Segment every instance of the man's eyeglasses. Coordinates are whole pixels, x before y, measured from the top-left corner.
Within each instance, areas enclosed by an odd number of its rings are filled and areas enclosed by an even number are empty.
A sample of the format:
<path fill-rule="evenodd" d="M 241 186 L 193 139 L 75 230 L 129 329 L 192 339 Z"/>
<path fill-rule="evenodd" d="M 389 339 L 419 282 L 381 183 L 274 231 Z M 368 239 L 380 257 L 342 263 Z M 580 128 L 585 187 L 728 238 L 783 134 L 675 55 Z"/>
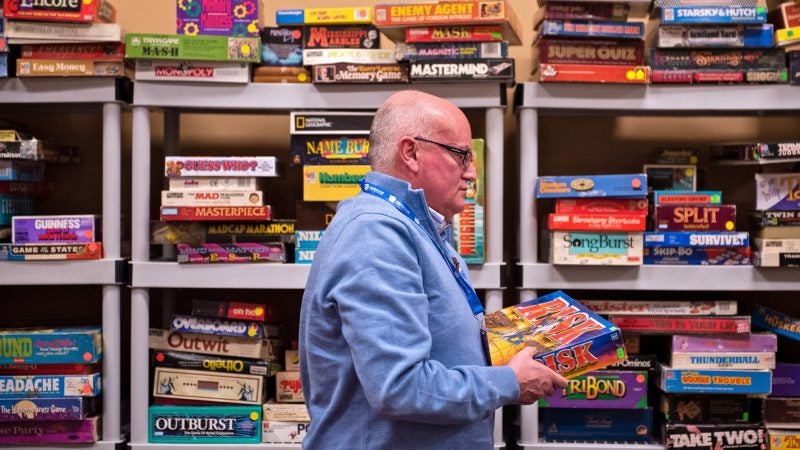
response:
<path fill-rule="evenodd" d="M 445 150 L 460 156 L 460 163 L 463 168 L 467 168 L 473 159 L 473 155 L 472 151 L 465 150 L 418 136 L 413 138 L 416 140 L 434 144 L 439 146 Z"/>

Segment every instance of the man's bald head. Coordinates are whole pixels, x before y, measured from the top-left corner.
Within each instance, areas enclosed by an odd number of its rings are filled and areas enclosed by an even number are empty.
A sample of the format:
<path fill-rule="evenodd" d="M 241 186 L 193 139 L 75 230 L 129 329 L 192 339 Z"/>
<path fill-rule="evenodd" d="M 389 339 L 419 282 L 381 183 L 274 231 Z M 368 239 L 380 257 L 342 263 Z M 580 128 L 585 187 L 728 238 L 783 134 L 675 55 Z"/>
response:
<path fill-rule="evenodd" d="M 373 120 L 370 132 L 370 148 L 369 152 L 372 169 L 386 173 L 391 173 L 394 166 L 397 149 L 397 145 L 403 136 L 429 136 L 436 135 L 442 128 L 450 126 L 456 121 L 458 117 L 464 117 L 462 112 L 452 103 L 443 99 L 423 92 L 411 90 L 405 90 L 394 94 L 387 99 L 378 110 Z"/>

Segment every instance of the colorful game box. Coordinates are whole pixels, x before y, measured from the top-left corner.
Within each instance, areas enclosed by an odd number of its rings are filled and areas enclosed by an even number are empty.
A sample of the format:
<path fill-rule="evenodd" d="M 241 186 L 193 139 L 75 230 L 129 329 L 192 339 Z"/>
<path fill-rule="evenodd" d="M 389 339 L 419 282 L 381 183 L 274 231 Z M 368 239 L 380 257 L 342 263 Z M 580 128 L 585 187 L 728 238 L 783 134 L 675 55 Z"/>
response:
<path fill-rule="evenodd" d="M 165 176 L 170 177 L 204 176 L 217 177 L 273 177 L 278 176 L 276 165 L 277 161 L 275 157 L 269 156 L 241 157 L 195 157 L 167 156 L 165 160 Z"/>
<path fill-rule="evenodd" d="M 116 10 L 112 4 L 103 0 L 38 1 L 26 0 L 4 0 L 3 5 L 0 5 L 0 10 L 4 10 L 4 14 L 7 19 L 22 20 L 86 23 L 97 22 L 114 23 L 116 18 Z"/>
<path fill-rule="evenodd" d="M 542 410 L 543 416 L 543 424 L 542 428 L 544 437 L 550 439 L 605 441 L 626 441 L 647 442 L 651 440 L 653 432 L 653 409 L 588 409 L 546 408 Z"/>
<path fill-rule="evenodd" d="M 585 197 L 645 197 L 647 193 L 647 176 L 643 174 L 628 174 L 623 175 L 565 176 L 553 176 L 541 177 L 536 181 L 535 194 L 536 198 L 562 198 Z"/>
<path fill-rule="evenodd" d="M 660 399 L 660 412 L 668 423 L 693 424 L 730 423 L 745 423 L 756 422 L 760 420 L 763 400 L 739 395 L 704 395 L 672 394 L 662 393 Z"/>
<path fill-rule="evenodd" d="M 620 316 L 612 315 L 609 319 L 612 324 L 625 331 L 646 334 L 667 334 L 671 335 L 675 333 L 708 335 L 706 334 L 729 335 L 749 335 L 751 330 L 750 316 L 716 316 L 712 318 L 699 316 L 677 316 L 665 317 L 654 315 L 626 315 Z"/>
<path fill-rule="evenodd" d="M 666 448 L 691 448 L 699 450 L 725 450 L 729 449 L 746 450 L 764 450 L 767 446 L 767 429 L 761 424 L 716 424 L 704 425 L 666 424 L 664 428 L 664 436 Z"/>
<path fill-rule="evenodd" d="M 171 351 L 154 351 L 152 354 L 152 365 L 158 367 L 169 367 L 183 369 L 245 374 L 267 376 L 271 376 L 271 362 L 257 359 L 241 358 L 233 358 L 217 357 L 195 353 Z"/>
<path fill-rule="evenodd" d="M 154 371 L 153 390 L 153 396 L 165 398 L 254 405 L 261 405 L 265 399 L 266 394 L 265 377 L 258 375 L 224 373 L 194 370 L 188 370 L 163 367 L 156 367 Z"/>
<path fill-rule="evenodd" d="M 732 24 L 728 25 L 720 24 L 718 25 L 705 25 L 701 27 L 690 25 L 664 25 L 658 27 L 657 43 L 659 48 L 700 48 L 704 47 L 717 48 L 769 48 L 773 46 L 774 24 L 756 24 L 742 25 Z"/>
<path fill-rule="evenodd" d="M 259 15 L 259 2 L 255 0 L 181 0 L 177 2 L 177 34 L 190 35 L 245 36 L 258 36 L 260 31 L 258 19 Z"/>
<path fill-rule="evenodd" d="M 25 422 L 0 422 L 0 445 L 24 445 L 33 444 L 46 448 L 63 448 L 72 447 L 76 444 L 85 444 L 97 442 L 100 438 L 100 417 L 96 416 L 80 420 L 73 420 L 42 422 L 31 421 Z"/>
<path fill-rule="evenodd" d="M 749 247 L 749 232 L 700 232 L 678 231 L 661 231 L 657 232 L 644 232 L 644 247 Z"/>
<path fill-rule="evenodd" d="M 601 214 L 632 215 L 636 216 L 648 214 L 648 200 L 644 198 L 558 198 L 555 202 L 555 214 Z"/>
<path fill-rule="evenodd" d="M 770 393 L 772 381 L 772 372 L 768 370 L 726 370 L 722 369 L 692 370 L 675 369 L 662 364 L 659 383 L 659 387 L 665 392 L 670 393 L 737 394 L 766 395 Z"/>
<path fill-rule="evenodd" d="M 205 406 L 149 406 L 149 442 L 154 443 L 164 442 L 169 443 L 197 443 L 220 444 L 248 443 L 253 444 L 261 442 L 261 406 Z"/>
<path fill-rule="evenodd" d="M 727 24 L 731 23 L 744 24 L 760 24 L 766 22 L 767 18 L 767 8 L 763 6 L 750 7 L 744 6 L 677 6 L 675 7 L 663 7 L 661 10 L 661 23 L 666 24 Z"/>
<path fill-rule="evenodd" d="M 490 352 L 493 366 L 507 363 L 510 358 L 524 347 L 531 346 L 537 349 L 536 359 L 567 378 L 572 378 L 585 373 L 600 369 L 627 358 L 620 330 L 561 291 L 556 292 L 486 315 L 486 323 Z"/>
<path fill-rule="evenodd" d="M 611 232 L 603 232 L 551 231 L 550 260 L 551 264 L 578 265 L 641 265 L 643 256 L 642 232 L 615 233 Z"/>
<path fill-rule="evenodd" d="M 782 397 L 800 397 L 800 364 L 779 362 L 773 371 L 772 390 L 771 395 Z"/>
<path fill-rule="evenodd" d="M 404 42 L 410 43 L 423 42 L 476 42 L 503 41 L 502 26 L 496 26 L 464 25 L 462 26 L 439 26 L 417 27 L 409 27 L 405 29 L 405 38 Z"/>
<path fill-rule="evenodd" d="M 647 265 L 751 265 L 751 248 L 745 247 L 646 247 L 643 253 L 643 263 Z"/>
<path fill-rule="evenodd" d="M 769 445 L 770 450 L 796 450 L 800 449 L 800 432 L 794 430 L 790 430 L 768 429 Z"/>
<path fill-rule="evenodd" d="M 538 403 L 540 407 L 575 408 L 596 408 L 600 409 L 627 408 L 642 409 L 647 407 L 647 371 L 631 371 L 599 370 L 570 379 L 565 388 L 551 396 L 540 399 Z"/>
<path fill-rule="evenodd" d="M 94 414 L 97 410 L 98 403 L 97 398 L 89 397 L 39 398 L 27 398 L 0 399 L 0 422 L 41 421 L 80 420 Z"/>
<path fill-rule="evenodd" d="M 261 63 L 265 66 L 288 67 L 297 67 L 302 66 L 302 49 L 303 27 L 263 27 L 261 31 L 262 52 L 261 57 Z"/>
<path fill-rule="evenodd" d="M 374 113 L 370 112 L 336 111 L 295 111 L 290 113 L 290 134 L 294 135 L 301 134 L 315 134 L 328 135 L 332 134 L 353 135 L 368 135 L 371 127 L 372 121 L 374 117 Z"/>
<path fill-rule="evenodd" d="M 772 210 L 800 210 L 800 174 L 796 173 L 755 173 L 756 193 L 756 209 L 761 211 Z"/>
<path fill-rule="evenodd" d="M 267 319 L 268 311 L 265 305 L 239 302 L 229 302 L 208 300 L 194 299 L 192 305 L 192 314 L 200 316 L 215 317 L 230 319 L 264 321 Z M 271 321 L 273 312 L 269 310 Z"/>
<path fill-rule="evenodd" d="M 659 315 L 732 315 L 737 314 L 737 302 L 724 300 L 718 301 L 660 301 L 638 300 L 583 300 L 582 304 L 598 314 L 629 315 L 640 315 L 644 314 Z"/>
<path fill-rule="evenodd" d="M 731 351 L 748 352 L 777 352 L 777 337 L 775 334 L 766 332 L 758 332 L 742 336 L 714 336 L 692 335 L 673 335 L 671 348 L 673 352 L 727 352 Z"/>
<path fill-rule="evenodd" d="M 26 216 L 16 215 L 12 221 L 12 243 L 19 243 L 77 242 L 94 242 L 99 240 L 100 225 L 97 217 L 93 215 L 68 215 L 46 216 Z"/>
<path fill-rule="evenodd" d="M 292 422 L 270 421 L 265 420 L 262 424 L 262 437 L 264 443 L 273 444 L 294 444 L 298 445 L 302 443 L 307 433 L 309 422 Z"/>
<path fill-rule="evenodd" d="M 773 428 L 783 428 L 796 429 L 800 428 L 800 398 L 786 397 L 777 397 L 771 396 L 766 398 L 764 406 L 764 420 L 768 427 Z"/>
<path fill-rule="evenodd" d="M 552 230 L 613 231 L 645 231 L 647 223 L 646 215 L 620 214 L 609 214 L 581 213 L 565 214 L 551 213 L 548 217 L 548 229 Z"/>
<path fill-rule="evenodd" d="M 360 24 L 371 24 L 373 21 L 373 7 L 340 7 L 338 8 L 312 8 L 285 10 L 276 10 L 276 25 L 337 25 Z"/>
<path fill-rule="evenodd" d="M 101 377 L 99 373 L 85 375 L 59 375 L 11 376 L 0 376 L 0 398 L 5 399 L 24 397 L 94 397 L 101 394 Z"/>
<path fill-rule="evenodd" d="M 520 38 L 521 34 L 519 22 L 509 0 L 488 1 L 450 1 L 434 3 L 418 1 L 410 3 L 379 4 L 375 8 L 375 25 L 392 40 L 396 42 L 402 41 L 407 27 L 414 26 L 484 25 L 502 25 L 502 33 L 505 39 L 512 45 L 521 44 Z"/>
<path fill-rule="evenodd" d="M 481 264 L 485 262 L 486 243 L 485 196 L 485 143 L 483 139 L 472 139 L 472 147 L 474 158 L 473 162 L 476 169 L 476 181 L 467 181 L 467 187 L 464 210 L 460 213 L 453 216 L 452 223 L 453 246 L 467 264 Z"/>
<path fill-rule="evenodd" d="M 313 134 L 309 135 L 292 135 L 291 140 L 290 161 L 291 165 L 345 165 L 349 164 L 358 165 L 368 164 L 369 145 L 368 136 L 349 136 L 333 134 L 327 135 Z"/>
<path fill-rule="evenodd" d="M 160 59 L 183 60 L 218 61 L 261 62 L 261 40 L 257 37 L 240 36 L 236 37 L 199 35 L 195 36 L 159 34 L 128 33 L 125 37 L 125 57 L 129 59 Z"/>
<path fill-rule="evenodd" d="M 752 313 L 752 324 L 756 327 L 770 331 L 776 334 L 796 341 L 800 341 L 800 320 L 791 316 L 785 314 L 779 311 L 773 310 L 760 305 L 756 305 Z"/>
<path fill-rule="evenodd" d="M 265 421 L 296 422 L 309 422 L 310 419 L 307 408 L 305 404 L 289 403 L 277 403 L 273 401 L 268 401 L 263 406 L 263 416 Z"/>
<path fill-rule="evenodd" d="M 776 364 L 775 353 L 763 352 L 673 352 L 671 355 L 671 367 L 678 369 L 726 369 L 749 370 L 774 369 Z"/>
<path fill-rule="evenodd" d="M 314 26 L 304 27 L 303 36 L 303 48 L 380 48 L 380 35 L 377 29 L 370 25 L 348 25 L 340 26 L 333 25 L 329 26 Z"/>
<path fill-rule="evenodd" d="M 189 332 L 242 337 L 259 338 L 263 338 L 262 328 L 262 324 L 254 321 L 247 321 L 200 317 L 180 314 L 174 314 L 169 328 L 176 331 Z"/>
<path fill-rule="evenodd" d="M 53 364 L 70 363 L 93 364 L 101 361 L 102 347 L 101 329 L 97 327 L 80 327 L 78 328 L 27 329 L 12 329 L 0 331 L 0 364 Z"/>
<path fill-rule="evenodd" d="M 662 205 L 655 205 L 654 224 L 654 229 L 661 231 L 704 231 L 729 232 L 735 230 L 736 218 L 736 205 L 732 204 L 716 205 Z"/>
<path fill-rule="evenodd" d="M 319 166 L 313 165 L 303 165 L 303 201 L 339 201 L 345 198 L 353 196 L 360 192 L 358 181 L 366 175 L 371 169 L 369 165 L 348 165 L 344 166 L 330 165 Z"/>
<path fill-rule="evenodd" d="M 687 205 L 700 204 L 721 204 L 721 191 L 688 191 L 666 190 L 653 190 L 654 205 L 679 204 Z"/>

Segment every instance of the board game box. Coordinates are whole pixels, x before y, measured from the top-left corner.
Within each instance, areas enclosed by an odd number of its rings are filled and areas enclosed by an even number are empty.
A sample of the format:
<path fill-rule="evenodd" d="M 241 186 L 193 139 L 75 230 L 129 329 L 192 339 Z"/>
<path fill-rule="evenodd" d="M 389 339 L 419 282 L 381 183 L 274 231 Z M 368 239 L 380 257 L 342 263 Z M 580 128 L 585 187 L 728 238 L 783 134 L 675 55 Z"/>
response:
<path fill-rule="evenodd" d="M 630 371 L 602 370 L 576 377 L 568 381 L 567 386 L 550 396 L 541 398 L 538 403 L 540 407 L 575 408 L 591 408 L 642 409 L 647 408 L 647 381 L 647 371 Z"/>
<path fill-rule="evenodd" d="M 157 442 L 221 444 L 248 443 L 261 443 L 261 406 L 150 406 L 149 411 L 149 442 Z"/>
<path fill-rule="evenodd" d="M 600 369 L 627 358 L 620 330 L 561 291 L 556 292 L 491 313 L 486 316 L 486 323 L 492 365 L 502 365 L 509 361 L 513 355 L 525 347 L 531 346 L 537 349 L 535 359 L 567 378 L 573 378 L 584 373 Z"/>

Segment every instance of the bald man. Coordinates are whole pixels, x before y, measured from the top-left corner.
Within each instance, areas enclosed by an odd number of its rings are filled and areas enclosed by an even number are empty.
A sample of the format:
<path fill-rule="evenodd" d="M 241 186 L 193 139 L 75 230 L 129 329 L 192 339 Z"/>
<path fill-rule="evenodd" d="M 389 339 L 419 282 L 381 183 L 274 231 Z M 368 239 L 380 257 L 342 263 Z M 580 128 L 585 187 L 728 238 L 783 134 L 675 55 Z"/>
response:
<path fill-rule="evenodd" d="M 565 386 L 564 378 L 532 359 L 533 349 L 527 349 L 514 357 L 507 366 L 489 367 L 482 329 L 482 306 L 470 284 L 465 263 L 450 245 L 450 219 L 463 210 L 466 187 L 476 176 L 471 149 L 471 128 L 463 112 L 446 100 L 416 91 L 402 91 L 391 96 L 377 111 L 370 132 L 370 156 L 372 171 L 364 178 L 361 194 L 341 202 L 318 248 L 302 301 L 299 344 L 302 384 L 312 423 L 302 446 L 307 449 L 493 449 L 493 411 L 506 404 L 528 404 Z"/>

